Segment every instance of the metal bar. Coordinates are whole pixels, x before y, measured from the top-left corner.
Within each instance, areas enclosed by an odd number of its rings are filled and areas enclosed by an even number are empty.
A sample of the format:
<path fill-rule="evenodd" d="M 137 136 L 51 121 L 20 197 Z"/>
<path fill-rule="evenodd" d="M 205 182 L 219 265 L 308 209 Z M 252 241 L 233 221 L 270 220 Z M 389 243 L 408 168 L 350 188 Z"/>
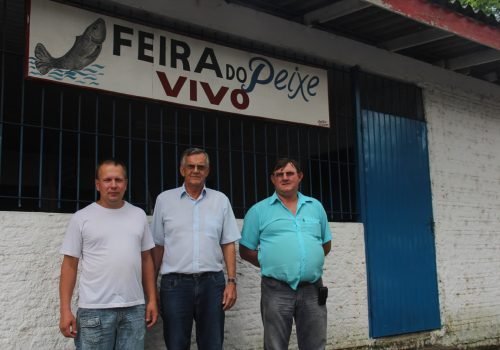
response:
<path fill-rule="evenodd" d="M 264 129 L 264 142 L 265 162 L 266 182 L 265 180 L 266 188 L 266 193 L 269 197 L 269 181 L 267 181 L 267 177 L 271 174 L 269 174 L 268 161 L 269 161 L 268 156 L 268 145 L 267 128 L 267 124 L 265 124 Z"/>
<path fill-rule="evenodd" d="M 128 183 L 127 198 L 128 202 L 132 202 L 132 194 L 131 196 L 132 190 L 133 176 L 132 151 L 132 102 L 129 101 L 128 106 L 128 161 L 128 166 L 129 170 L 128 175 Z"/>
<path fill-rule="evenodd" d="M 216 135 L 216 149 L 217 159 L 216 164 L 217 180 L 216 178 L 217 184 L 217 189 L 220 190 L 220 165 L 219 156 L 220 152 L 219 147 L 219 119 L 220 118 L 216 117 L 216 131 L 215 129 Z"/>
<path fill-rule="evenodd" d="M 337 122 L 337 126 L 335 127 L 337 152 L 337 173 L 338 179 L 337 183 L 339 191 L 339 207 L 340 215 L 341 219 L 343 219 L 344 211 L 342 198 L 343 191 L 342 182 L 342 178 L 340 154 L 340 131 Z M 346 150 L 348 150 L 348 144 L 346 144 Z M 347 158 L 349 153 L 350 152 L 346 152 Z M 347 128 L 344 128 L 344 131 L 347 131 Z M 332 207 L 332 216 L 333 214 L 333 205 Z M 345 84 L 341 84 L 342 87 Z M 335 119 L 338 120 L 338 118 Z"/>
<path fill-rule="evenodd" d="M 320 139 L 320 135 L 319 132 L 317 136 L 318 158 L 318 166 L 319 176 L 319 180 L 320 192 L 319 190 L 320 196 L 320 202 L 323 203 L 323 180 L 321 174 L 322 176 L 322 168 L 321 149 Z"/>
<path fill-rule="evenodd" d="M 304 171 L 304 169 L 301 160 L 300 143 L 300 128 L 296 128 L 297 144 L 298 153 L 297 156 L 297 160 L 301 166 L 302 170 L 303 173 Z M 302 184 L 301 182 L 299 189 L 302 193 L 303 192 L 302 188 Z"/>
<path fill-rule="evenodd" d="M 145 183 L 144 187 L 145 193 L 145 206 L 148 213 L 152 212 L 151 208 L 149 192 L 149 173 L 148 164 L 149 166 L 148 157 L 148 149 L 149 151 L 148 144 L 148 133 L 149 111 L 148 106 L 146 103 L 145 108 L 145 143 L 144 154 L 145 164 L 144 169 L 145 167 L 145 175 L 144 173 L 145 179 Z"/>
<path fill-rule="evenodd" d="M 178 163 L 179 164 L 180 164 L 179 159 L 178 140 L 178 131 L 179 133 L 178 126 L 178 111 L 177 108 L 174 114 L 174 129 L 175 149 L 175 153 L 176 167 Z M 179 187 L 179 176 L 177 172 L 176 173 L 176 187 Z"/>
<path fill-rule="evenodd" d="M 76 210 L 79 210 L 80 206 L 80 183 L 81 177 L 80 179 L 81 161 L 81 120 L 82 100 L 82 96 L 83 95 L 79 94 L 78 99 L 78 120 L 77 147 L 77 172 L 76 177 L 77 175 L 76 206 Z"/>
<path fill-rule="evenodd" d="M 98 162 L 98 148 L 99 144 L 98 139 L 99 113 L 99 98 L 100 97 L 96 96 L 95 115 L 95 145 L 94 160 L 94 164 L 95 162 L 94 168 L 97 168 Z M 94 189 L 94 201 L 97 201 L 97 191 L 98 190 Z"/>
<path fill-rule="evenodd" d="M 287 152 L 287 158 L 290 158 L 290 129 L 288 126 L 286 129 L 286 136 Z"/>
<path fill-rule="evenodd" d="M 246 192 L 245 190 L 246 188 L 245 183 L 246 185 L 245 168 L 244 149 L 243 144 L 244 146 L 244 128 L 243 123 L 244 122 L 240 121 L 240 137 L 242 141 L 241 153 L 242 169 L 242 190 L 243 208 L 247 207 L 246 206 Z"/>
<path fill-rule="evenodd" d="M 160 167 L 160 189 L 162 193 L 164 190 L 164 129 L 163 131 L 164 125 L 163 126 L 164 120 L 164 110 L 165 109 L 161 108 L 160 113 L 160 163 L 159 161 Z"/>
<path fill-rule="evenodd" d="M 258 176 L 257 171 L 257 160 L 256 153 L 257 155 L 256 148 L 256 140 L 255 123 L 252 123 L 252 133 L 253 153 L 253 161 L 254 181 L 254 202 L 257 202 L 258 198 L 258 194 L 257 177 Z M 267 179 L 267 173 L 265 178 Z"/>
<path fill-rule="evenodd" d="M 115 152 L 116 134 L 116 100 L 117 99 L 113 98 L 112 103 L 112 157 L 115 158 L 116 156 Z"/>
<path fill-rule="evenodd" d="M 276 151 L 276 155 L 275 159 L 279 159 L 280 157 L 279 142 L 278 127 L 276 127 L 274 128 L 275 132 L 275 141 Z"/>
<path fill-rule="evenodd" d="M 202 114 L 202 148 L 205 149 L 206 145 L 205 128 L 206 120 L 205 114 Z"/>
<path fill-rule="evenodd" d="M 312 177 L 312 172 L 311 153 L 311 143 L 310 136 L 311 130 L 312 129 L 308 128 L 307 135 L 307 147 L 308 153 L 307 151 L 308 157 L 308 167 L 310 176 L 309 177 L 309 191 L 311 196 L 313 196 Z"/>
<path fill-rule="evenodd" d="M 331 167 L 332 163 L 331 158 L 331 153 L 330 140 L 331 142 L 330 131 L 327 138 L 327 157 L 329 186 L 329 206 L 331 213 L 330 219 L 333 219 L 333 188 L 331 178 L 332 180 L 332 174 Z M 338 129 L 338 125 L 336 128 Z"/>
<path fill-rule="evenodd" d="M 362 223 L 365 223 L 366 204 L 365 189 L 366 188 L 364 172 L 363 147 L 363 130 L 361 106 L 361 98 L 360 75 L 359 68 L 355 68 L 351 70 L 351 74 L 353 94 L 353 106 L 356 119 L 356 141 L 354 144 L 356 152 L 356 163 L 358 167 L 356 179 L 358 191 L 357 195 L 359 206 L 359 218 Z"/>
<path fill-rule="evenodd" d="M 44 139 L 44 131 L 45 97 L 45 88 L 42 88 L 42 93 L 41 112 L 41 116 L 40 139 L 39 162 L 39 179 L 38 198 L 39 198 L 38 202 L 38 206 L 41 210 L 42 206 L 42 199 L 41 201 L 43 182 L 42 184 L 43 178 L 43 153 L 44 149 L 43 145 Z"/>
<path fill-rule="evenodd" d="M 23 78 L 21 85 L 22 85 L 21 90 L 21 108 L 20 135 L 19 154 L 19 158 L 18 181 L 18 208 L 22 208 L 22 200 L 21 202 L 22 194 L 22 178 L 23 170 L 24 148 L 24 127 L 25 105 L 25 81 Z"/>
<path fill-rule="evenodd" d="M 61 207 L 61 203 L 62 181 L 62 157 L 63 135 L 63 119 L 64 97 L 64 92 L 62 89 L 60 92 L 60 110 L 59 133 L 59 147 L 58 154 L 59 152 L 58 163 L 58 187 L 57 208 L 60 209 Z"/>
<path fill-rule="evenodd" d="M 192 144 L 192 114 L 191 111 L 188 115 L 188 127 L 189 143 L 189 147 L 190 147 L 194 146 Z"/>
<path fill-rule="evenodd" d="M 5 26 L 2 28 L 1 47 L 1 55 L 0 62 L 1 60 L 0 73 L 0 77 L 1 75 L 0 82 L 0 180 L 2 177 L 2 165 L 3 143 L 3 139 L 4 105 L 5 79 L 5 54 L 4 50 L 5 46 L 5 31 L 6 33 Z M 2 6 L 3 7 L 2 11 L 3 15 L 1 21 L 4 25 L 6 23 L 5 19 L 6 15 L 6 5 L 4 2 Z"/>
<path fill-rule="evenodd" d="M 233 192 L 233 175 L 232 158 L 232 154 L 231 149 L 232 151 L 231 124 L 231 118 L 228 122 L 228 139 L 229 145 L 228 143 L 229 159 L 229 177 L 230 187 L 229 185 L 230 191 L 230 197 L 231 203 L 234 203 Z"/>
<path fill-rule="evenodd" d="M 350 152 L 346 151 L 347 173 L 347 178 L 348 186 L 347 190 L 349 206 L 348 211 L 349 209 L 349 217 L 351 220 L 355 218 L 353 211 L 353 193 L 351 192 L 351 172 L 350 168 L 351 164 L 360 164 L 355 161 L 350 160 Z M 345 143 L 344 145 L 346 150 L 348 150 L 351 144 L 349 140 L 349 131 L 348 127 L 344 127 L 345 139 Z M 348 78 L 348 74 L 342 71 L 342 78 L 344 81 L 348 79 L 351 89 L 350 93 L 354 101 L 354 91 L 352 91 L 352 85 Z M 343 206 L 342 200 L 344 192 L 339 192 L 339 199 Z M 355 151 L 356 149 L 356 137 L 352 142 L 352 146 Z M 344 219 L 343 209 L 341 213 L 341 218 Z M 342 86 L 346 87 L 345 81 Z M 356 179 L 355 175 L 352 176 Z M 355 111 L 354 107 L 352 111 Z M 354 120 L 356 124 L 356 119 L 354 119 Z M 356 188 L 359 190 L 359 187 Z"/>

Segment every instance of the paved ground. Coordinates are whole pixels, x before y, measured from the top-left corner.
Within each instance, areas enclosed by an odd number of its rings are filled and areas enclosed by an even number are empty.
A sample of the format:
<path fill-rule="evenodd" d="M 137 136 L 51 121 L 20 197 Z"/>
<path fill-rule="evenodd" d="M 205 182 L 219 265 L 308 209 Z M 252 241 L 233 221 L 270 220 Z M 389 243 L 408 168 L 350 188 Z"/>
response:
<path fill-rule="evenodd" d="M 500 350 L 500 345 L 480 346 L 475 346 L 471 344 L 467 345 L 455 346 L 431 345 L 410 347 L 409 343 L 405 345 L 401 344 L 399 345 L 393 344 L 385 346 L 379 343 L 380 344 L 374 344 L 367 346 L 357 348 L 355 349 L 362 350 L 395 350 L 399 349 L 410 350 Z M 346 348 L 345 350 L 355 350 L 352 348 Z"/>
<path fill-rule="evenodd" d="M 449 347 L 441 346 L 435 345 L 437 346 L 427 346 L 423 348 L 419 348 L 419 350 L 456 350 L 460 348 L 455 347 Z M 471 347 L 467 347 L 467 349 L 474 350 L 500 350 L 500 346 L 489 346 L 475 347 L 469 346 Z"/>

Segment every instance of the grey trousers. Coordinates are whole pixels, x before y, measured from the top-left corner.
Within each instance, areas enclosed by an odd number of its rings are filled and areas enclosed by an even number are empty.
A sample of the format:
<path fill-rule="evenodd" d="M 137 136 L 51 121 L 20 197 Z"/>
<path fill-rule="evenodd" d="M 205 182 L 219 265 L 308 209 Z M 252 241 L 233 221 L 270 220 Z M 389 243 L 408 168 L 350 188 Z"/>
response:
<path fill-rule="evenodd" d="M 327 314 L 326 305 L 318 305 L 318 287 L 322 285 L 321 279 L 314 284 L 301 286 L 295 291 L 286 283 L 267 277 L 262 277 L 261 286 L 261 313 L 264 329 L 264 350 L 286 350 L 288 348 L 293 322 L 295 319 L 298 347 L 302 350 L 325 350 L 326 340 Z"/>

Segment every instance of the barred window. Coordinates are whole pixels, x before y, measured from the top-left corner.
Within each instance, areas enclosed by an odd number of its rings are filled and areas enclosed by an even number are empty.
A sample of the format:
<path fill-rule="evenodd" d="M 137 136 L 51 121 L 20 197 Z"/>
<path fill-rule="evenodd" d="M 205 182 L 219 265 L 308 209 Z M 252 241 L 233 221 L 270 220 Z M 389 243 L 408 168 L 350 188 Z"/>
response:
<path fill-rule="evenodd" d="M 7 0 L 2 18 L 0 56 L 0 210 L 46 211 L 51 212 L 73 212 L 96 200 L 97 196 L 94 186 L 94 169 L 100 159 L 115 157 L 124 161 L 129 167 L 129 185 L 125 199 L 151 213 L 157 196 L 161 191 L 182 185 L 179 169 L 180 154 L 187 147 L 205 148 L 211 158 L 211 170 L 206 186 L 222 191 L 230 198 L 236 216 L 241 218 L 254 203 L 272 194 L 273 190 L 269 175 L 277 158 L 287 156 L 300 161 L 305 172 L 300 191 L 321 200 L 331 221 L 357 221 L 354 151 L 354 117 L 350 73 L 342 69 L 332 68 L 329 73 L 330 93 L 330 128 L 315 127 L 192 108 L 32 80 L 25 80 L 23 76 L 24 46 L 24 2 Z"/>

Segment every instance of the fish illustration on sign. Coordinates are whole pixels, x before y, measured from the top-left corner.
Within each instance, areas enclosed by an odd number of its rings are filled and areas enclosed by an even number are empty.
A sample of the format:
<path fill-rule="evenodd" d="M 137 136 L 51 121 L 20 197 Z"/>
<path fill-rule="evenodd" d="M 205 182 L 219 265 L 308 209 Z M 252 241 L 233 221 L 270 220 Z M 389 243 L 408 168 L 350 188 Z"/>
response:
<path fill-rule="evenodd" d="M 102 44 L 106 37 L 106 26 L 103 18 L 99 18 L 88 26 L 82 35 L 76 37 L 74 44 L 68 52 L 61 57 L 55 58 L 51 56 L 43 44 L 37 43 L 35 50 L 35 65 L 39 72 L 43 75 L 47 74 L 51 69 L 56 68 L 71 70 L 80 70 L 92 63 L 96 60 L 100 53 L 102 48 Z"/>

